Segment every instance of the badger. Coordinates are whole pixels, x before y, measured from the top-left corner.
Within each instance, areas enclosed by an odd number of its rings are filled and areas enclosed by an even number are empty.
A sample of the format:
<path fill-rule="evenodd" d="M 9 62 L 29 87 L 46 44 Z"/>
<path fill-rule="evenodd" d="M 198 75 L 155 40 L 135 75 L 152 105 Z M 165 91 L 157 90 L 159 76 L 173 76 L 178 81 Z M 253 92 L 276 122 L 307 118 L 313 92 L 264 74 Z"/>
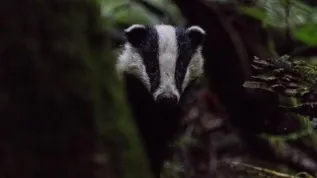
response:
<path fill-rule="evenodd" d="M 206 32 L 200 26 L 191 26 L 187 28 L 162 24 L 158 25 L 149 26 L 138 24 L 134 24 L 124 30 L 126 41 L 122 48 L 117 60 L 116 69 L 123 78 L 125 82 L 127 97 L 137 127 L 144 144 L 150 163 L 152 169 L 156 177 L 160 177 L 160 174 L 164 161 L 171 156 L 169 145 L 175 138 L 180 129 L 181 107 L 187 91 L 199 81 L 203 74 L 204 59 L 202 53 L 202 46 Z"/>

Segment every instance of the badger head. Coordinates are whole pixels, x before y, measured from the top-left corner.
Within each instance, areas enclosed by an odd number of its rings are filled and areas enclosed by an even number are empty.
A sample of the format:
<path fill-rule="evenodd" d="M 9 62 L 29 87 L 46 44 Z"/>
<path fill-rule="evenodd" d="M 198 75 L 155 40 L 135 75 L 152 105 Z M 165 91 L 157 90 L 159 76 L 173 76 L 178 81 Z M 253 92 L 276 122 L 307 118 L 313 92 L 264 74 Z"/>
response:
<path fill-rule="evenodd" d="M 201 53 L 203 40 L 206 32 L 201 28 L 197 26 L 192 26 L 188 28 L 180 28 L 167 25 L 146 26 L 134 24 L 125 30 L 126 42 L 121 53 L 118 58 L 117 67 L 118 72 L 132 75 L 138 78 L 151 94 L 157 103 L 168 104 L 176 104 L 178 103 L 183 92 L 188 86 L 190 82 L 200 77 L 203 73 L 203 66 L 204 60 Z"/>

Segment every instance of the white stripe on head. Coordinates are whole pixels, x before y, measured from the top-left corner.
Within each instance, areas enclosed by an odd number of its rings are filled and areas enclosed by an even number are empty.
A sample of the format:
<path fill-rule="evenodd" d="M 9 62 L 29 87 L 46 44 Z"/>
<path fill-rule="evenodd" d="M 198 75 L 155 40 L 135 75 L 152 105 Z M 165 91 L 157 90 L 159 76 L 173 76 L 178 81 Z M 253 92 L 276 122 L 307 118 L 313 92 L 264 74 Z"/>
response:
<path fill-rule="evenodd" d="M 145 66 L 143 62 L 143 60 L 139 53 L 137 52 L 135 48 L 130 45 L 132 44 L 126 43 L 122 52 L 119 56 L 118 59 L 116 66 L 117 70 L 119 73 L 123 73 L 125 72 L 131 74 L 135 76 L 144 84 L 146 88 L 150 91 L 150 81 L 148 75 L 147 75 Z"/>
<path fill-rule="evenodd" d="M 176 62 L 178 55 L 178 50 L 176 32 L 175 28 L 173 26 L 165 25 L 158 25 L 154 27 L 157 29 L 158 37 L 158 42 L 159 52 L 158 56 L 160 69 L 160 84 L 158 88 L 154 93 L 154 97 L 156 100 L 158 95 L 163 93 L 164 92 L 171 94 L 176 95 L 179 101 L 180 95 L 176 87 L 175 78 L 175 74 Z"/>

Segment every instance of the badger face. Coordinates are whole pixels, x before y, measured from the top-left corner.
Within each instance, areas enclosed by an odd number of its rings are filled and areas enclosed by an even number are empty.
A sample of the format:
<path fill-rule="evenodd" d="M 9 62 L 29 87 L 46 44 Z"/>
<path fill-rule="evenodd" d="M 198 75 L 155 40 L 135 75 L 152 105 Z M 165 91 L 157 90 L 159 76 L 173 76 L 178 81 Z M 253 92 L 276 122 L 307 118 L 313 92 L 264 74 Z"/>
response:
<path fill-rule="evenodd" d="M 138 78 L 151 94 L 157 103 L 168 104 L 177 104 L 179 101 L 181 96 L 185 89 L 191 81 L 196 79 L 203 74 L 203 66 L 204 60 L 201 52 L 203 40 L 206 32 L 201 28 L 197 26 L 192 26 L 186 29 L 184 28 L 179 28 L 168 25 L 145 26 L 141 25 L 133 25 L 125 30 L 125 34 L 127 40 L 123 48 L 122 52 L 119 56 L 117 64 L 117 68 L 118 72 L 132 75 Z"/>

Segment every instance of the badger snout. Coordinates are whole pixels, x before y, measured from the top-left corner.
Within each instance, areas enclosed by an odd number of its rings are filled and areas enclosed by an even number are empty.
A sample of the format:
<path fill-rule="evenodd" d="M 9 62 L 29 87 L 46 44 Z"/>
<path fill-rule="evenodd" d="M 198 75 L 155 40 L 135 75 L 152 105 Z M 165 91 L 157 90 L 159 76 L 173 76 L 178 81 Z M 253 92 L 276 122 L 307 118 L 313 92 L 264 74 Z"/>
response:
<path fill-rule="evenodd" d="M 156 99 L 156 102 L 163 105 L 168 106 L 173 106 L 177 104 L 178 103 L 178 99 L 177 95 L 168 93 L 162 93 L 158 95 Z"/>

